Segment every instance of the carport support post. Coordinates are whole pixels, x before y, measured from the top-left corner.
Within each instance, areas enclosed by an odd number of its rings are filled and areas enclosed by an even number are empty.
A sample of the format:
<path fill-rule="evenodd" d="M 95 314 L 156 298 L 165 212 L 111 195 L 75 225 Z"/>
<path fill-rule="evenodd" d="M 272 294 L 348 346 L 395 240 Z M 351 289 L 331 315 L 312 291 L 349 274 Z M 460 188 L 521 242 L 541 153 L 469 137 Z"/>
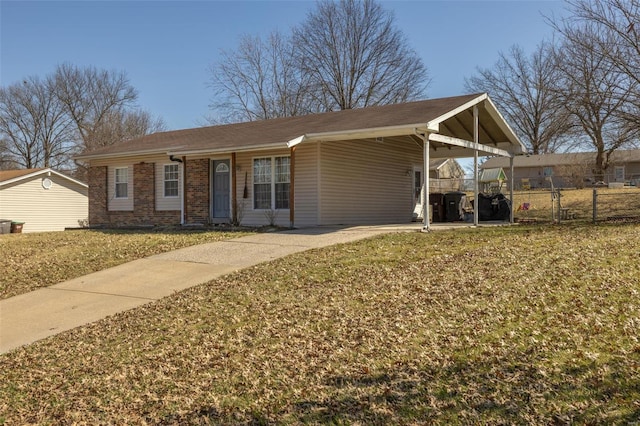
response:
<path fill-rule="evenodd" d="M 474 105 L 473 110 L 474 127 L 473 132 L 474 141 L 475 145 L 474 150 L 474 226 L 478 226 L 479 222 L 479 179 L 478 156 L 479 130 L 479 118 L 478 109 L 477 105 Z"/>
<path fill-rule="evenodd" d="M 289 200 L 289 214 L 290 228 L 294 228 L 295 218 L 295 157 L 296 147 L 294 146 L 290 148 L 290 177 Z"/>
<path fill-rule="evenodd" d="M 425 194 L 422 206 L 423 214 L 423 220 L 424 222 L 423 231 L 430 231 L 429 208 L 430 210 L 429 201 L 429 172 L 430 152 L 429 133 L 420 136 L 423 138 L 423 154 L 424 158 L 423 163 L 423 182 L 424 194 Z"/>
<path fill-rule="evenodd" d="M 231 158 L 232 184 L 231 194 L 232 216 L 232 223 L 235 224 L 237 223 L 239 226 L 238 219 L 238 211 L 237 188 L 237 175 L 238 171 L 237 168 L 236 153 L 232 151 Z"/>
<path fill-rule="evenodd" d="M 514 222 L 514 158 L 513 154 L 510 158 L 510 180 L 509 184 L 510 192 L 510 198 L 511 202 L 510 209 L 510 223 L 513 224 Z"/>

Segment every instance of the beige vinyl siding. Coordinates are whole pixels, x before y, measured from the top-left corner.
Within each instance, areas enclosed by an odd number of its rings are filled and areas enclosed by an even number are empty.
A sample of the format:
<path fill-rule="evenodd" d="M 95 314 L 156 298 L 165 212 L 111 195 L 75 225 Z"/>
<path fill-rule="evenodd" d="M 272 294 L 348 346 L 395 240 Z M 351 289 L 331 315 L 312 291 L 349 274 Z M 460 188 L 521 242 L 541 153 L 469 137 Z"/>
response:
<path fill-rule="evenodd" d="M 182 180 L 182 164 L 174 162 L 155 163 L 155 188 L 156 210 L 161 211 L 171 211 L 180 210 L 181 206 L 181 200 L 183 187 Z M 164 186 L 165 180 L 165 165 L 178 165 L 178 196 L 169 197 L 165 197 L 165 190 Z"/>
<path fill-rule="evenodd" d="M 86 187 L 52 174 L 51 176 L 41 175 L 4 186 L 0 190 L 0 218 L 24 223 L 23 232 L 61 231 L 68 227 L 76 227 L 80 225 L 79 221 L 85 221 L 88 217 L 88 191 Z M 49 189 L 44 189 L 41 182 L 46 178 L 50 179 L 53 183 Z"/>
<path fill-rule="evenodd" d="M 422 149 L 417 144 L 409 142 L 393 142 L 385 140 L 384 142 L 369 141 L 323 142 L 320 148 L 320 200 L 321 208 L 319 221 L 321 225 L 340 224 L 369 224 L 410 222 L 413 217 L 413 184 L 412 173 L 414 165 L 422 163 Z"/>
<path fill-rule="evenodd" d="M 282 149 L 278 150 L 270 150 L 246 152 L 237 153 L 236 161 L 237 185 L 237 201 L 242 204 L 243 213 L 242 224 L 249 226 L 261 226 L 269 223 L 264 210 L 255 210 L 253 207 L 253 159 L 258 158 L 269 158 L 279 156 L 290 156 L 290 149 Z M 280 226 L 290 226 L 290 213 L 289 209 L 276 210 L 276 224 Z M 243 195 L 245 184 L 245 175 L 248 197 L 244 200 Z"/>
<path fill-rule="evenodd" d="M 116 165 L 112 165 L 108 167 L 108 176 L 107 180 L 108 190 L 108 208 L 112 211 L 133 211 L 134 204 L 133 183 L 133 164 L 118 164 Z M 116 198 L 115 193 L 115 170 L 121 168 L 128 168 L 127 194 L 127 198 Z"/>
<path fill-rule="evenodd" d="M 316 226 L 319 222 L 318 187 L 318 156 L 320 149 L 320 144 L 316 143 L 302 144 L 297 147 L 295 153 L 295 173 L 294 177 L 295 205 L 294 213 L 295 215 L 294 225 L 297 227 Z"/>

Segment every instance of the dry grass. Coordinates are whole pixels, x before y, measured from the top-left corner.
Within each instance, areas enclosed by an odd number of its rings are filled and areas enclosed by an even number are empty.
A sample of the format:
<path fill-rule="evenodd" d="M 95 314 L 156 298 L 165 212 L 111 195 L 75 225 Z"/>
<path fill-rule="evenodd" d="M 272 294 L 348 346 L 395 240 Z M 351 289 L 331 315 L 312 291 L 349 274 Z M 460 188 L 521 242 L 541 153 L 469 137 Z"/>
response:
<path fill-rule="evenodd" d="M 247 235 L 241 232 L 191 231 L 140 232 L 132 231 L 68 231 L 60 232 L 0 235 L 0 257 L 3 271 L 0 275 L 0 299 L 10 297 L 134 260 L 156 254 L 192 245 L 223 240 Z"/>
<path fill-rule="evenodd" d="M 631 424 L 640 421 L 640 305 L 640 225 L 602 226 L 520 227 L 387 235 L 369 240 L 307 252 L 251 268 L 148 305 L 57 336 L 0 357 L 0 423 L 87 424 L 538 424 Z"/>
<path fill-rule="evenodd" d="M 618 189 L 598 188 L 598 207 L 597 220 L 602 221 L 616 216 L 629 217 L 640 217 L 640 188 L 630 187 L 631 188 Z M 526 202 L 531 206 L 529 211 L 515 211 L 515 219 L 535 219 L 539 222 L 550 222 L 552 218 L 552 203 L 551 192 L 547 190 L 533 190 L 529 191 L 514 191 L 514 209 Z M 593 189 L 570 189 L 561 191 L 561 207 L 568 208 L 578 221 L 593 221 Z M 557 199 L 554 206 L 557 215 Z"/>

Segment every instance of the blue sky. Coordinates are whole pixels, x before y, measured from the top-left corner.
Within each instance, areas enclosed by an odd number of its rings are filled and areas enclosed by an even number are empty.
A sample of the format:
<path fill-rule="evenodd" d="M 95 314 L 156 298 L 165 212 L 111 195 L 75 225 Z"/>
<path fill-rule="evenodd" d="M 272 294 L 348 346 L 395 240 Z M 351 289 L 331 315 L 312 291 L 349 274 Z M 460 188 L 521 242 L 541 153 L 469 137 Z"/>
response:
<path fill-rule="evenodd" d="M 10 1 L 0 0 L 0 85 L 5 86 L 33 75 L 44 76 L 52 72 L 59 63 L 68 62 L 78 65 L 126 71 L 131 83 L 139 92 L 139 106 L 164 119 L 169 129 L 195 127 L 204 122 L 203 117 L 207 115 L 211 92 L 207 87 L 210 66 L 217 60 L 221 49 L 233 49 L 242 34 L 265 35 L 276 29 L 286 32 L 289 28 L 302 22 L 309 11 L 316 7 L 313 1 L 118 1 Z M 463 94 L 464 78 L 473 75 L 477 66 L 489 68 L 496 60 L 499 52 L 508 50 L 511 45 L 518 44 L 530 52 L 541 40 L 552 38 L 552 31 L 542 15 L 562 15 L 565 6 L 559 1 L 380 1 L 383 7 L 394 12 L 397 26 L 404 32 L 410 45 L 423 60 L 433 80 L 427 92 L 429 99 Z"/>

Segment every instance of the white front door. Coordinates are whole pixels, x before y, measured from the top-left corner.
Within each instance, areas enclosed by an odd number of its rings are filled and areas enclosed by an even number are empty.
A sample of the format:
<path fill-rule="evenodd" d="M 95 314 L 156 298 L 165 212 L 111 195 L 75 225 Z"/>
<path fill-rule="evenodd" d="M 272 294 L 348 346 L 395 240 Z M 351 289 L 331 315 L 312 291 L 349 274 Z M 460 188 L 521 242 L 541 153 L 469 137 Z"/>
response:
<path fill-rule="evenodd" d="M 418 167 L 414 167 L 413 172 L 413 183 L 412 187 L 413 195 L 413 203 L 414 207 L 413 216 L 414 220 L 422 220 L 423 216 L 423 212 L 422 205 L 424 196 L 423 183 L 423 173 L 422 168 Z"/>
<path fill-rule="evenodd" d="M 615 182 L 624 182 L 625 180 L 625 167 L 623 166 L 615 166 L 614 169 L 614 176 Z"/>

